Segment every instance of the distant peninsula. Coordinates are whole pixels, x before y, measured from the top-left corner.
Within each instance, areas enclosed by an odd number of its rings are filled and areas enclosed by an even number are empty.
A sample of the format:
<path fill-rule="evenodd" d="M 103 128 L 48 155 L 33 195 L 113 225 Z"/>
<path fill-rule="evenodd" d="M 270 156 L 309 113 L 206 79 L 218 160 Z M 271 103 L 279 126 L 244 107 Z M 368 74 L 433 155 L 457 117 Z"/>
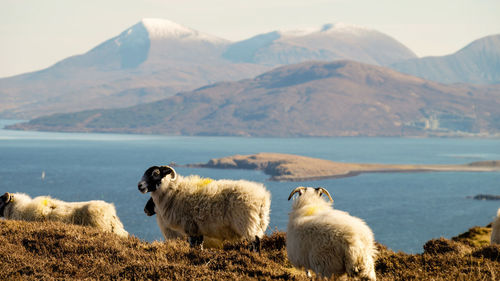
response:
<path fill-rule="evenodd" d="M 426 165 L 404 164 L 373 164 L 351 163 L 336 162 L 328 160 L 288 154 L 272 153 L 260 153 L 251 155 L 237 155 L 210 160 L 206 163 L 196 164 L 188 164 L 186 167 L 231 169 L 238 169 L 261 170 L 266 174 L 271 176 L 269 180 L 278 181 L 305 181 L 356 176 L 363 173 L 406 172 L 449 172 L 453 171 L 466 172 L 487 172 L 500 171 L 500 161 L 484 161 L 458 165 Z"/>
<path fill-rule="evenodd" d="M 476 200 L 500 200 L 500 195 L 484 194 L 479 194 L 472 197 L 473 196 L 466 197 L 468 198 Z"/>

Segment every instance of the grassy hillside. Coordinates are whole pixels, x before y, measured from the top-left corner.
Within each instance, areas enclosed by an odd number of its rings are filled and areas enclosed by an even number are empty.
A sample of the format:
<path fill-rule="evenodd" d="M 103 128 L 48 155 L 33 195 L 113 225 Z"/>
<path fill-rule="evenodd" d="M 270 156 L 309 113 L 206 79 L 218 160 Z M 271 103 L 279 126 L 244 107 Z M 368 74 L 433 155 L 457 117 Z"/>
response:
<path fill-rule="evenodd" d="M 192 250 L 185 241 L 153 242 L 145 242 L 134 237 L 123 239 L 111 234 L 103 233 L 91 228 L 49 222 L 41 223 L 0 220 L 0 280 L 36 279 L 43 280 L 65 279 L 80 279 L 106 280 L 113 279 L 140 280 L 144 279 L 203 280 L 308 280 L 303 271 L 294 269 L 286 259 L 285 234 L 280 232 L 275 233 L 263 239 L 263 250 L 260 255 L 246 250 L 245 243 L 225 244 L 223 249 Z M 411 255 L 400 252 L 396 253 L 381 245 L 379 256 L 376 266 L 378 280 L 498 280 L 500 276 L 500 246 L 475 246 L 469 242 L 452 241 L 442 238 L 430 241 L 424 245 L 425 252 L 421 254 Z"/>

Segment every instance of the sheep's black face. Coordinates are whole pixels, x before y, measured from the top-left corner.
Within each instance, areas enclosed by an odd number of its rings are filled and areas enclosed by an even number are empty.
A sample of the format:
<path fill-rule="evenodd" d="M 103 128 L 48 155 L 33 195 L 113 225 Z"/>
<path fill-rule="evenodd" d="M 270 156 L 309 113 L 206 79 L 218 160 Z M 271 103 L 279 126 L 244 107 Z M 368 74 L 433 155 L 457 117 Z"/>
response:
<path fill-rule="evenodd" d="M 153 166 L 148 168 L 144 174 L 141 180 L 138 184 L 138 188 L 141 193 L 154 192 L 161 183 L 163 178 L 168 175 L 172 173 L 172 177 L 175 177 L 175 171 L 171 168 L 167 166 L 163 166 L 159 167 L 157 166 Z"/>
<path fill-rule="evenodd" d="M 8 193 L 6 193 L 0 197 L 0 217 L 4 217 L 4 214 L 5 208 L 10 201 L 11 199 L 11 195 Z"/>

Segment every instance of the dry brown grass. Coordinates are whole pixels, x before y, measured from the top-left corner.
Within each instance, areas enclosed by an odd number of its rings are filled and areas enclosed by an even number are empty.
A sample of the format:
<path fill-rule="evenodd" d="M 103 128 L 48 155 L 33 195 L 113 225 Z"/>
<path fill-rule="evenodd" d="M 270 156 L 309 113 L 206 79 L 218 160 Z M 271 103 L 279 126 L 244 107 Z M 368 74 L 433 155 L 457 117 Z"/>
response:
<path fill-rule="evenodd" d="M 277 232 L 263 239 L 262 251 L 260 255 L 247 250 L 246 243 L 229 243 L 224 245 L 224 249 L 210 249 L 204 250 L 190 249 L 187 243 L 183 241 L 156 242 L 150 243 L 134 238 L 119 238 L 113 234 L 103 233 L 91 228 L 51 222 L 43 223 L 0 220 L 0 280 L 56 280 L 86 279 L 93 280 L 156 280 L 161 279 L 170 280 L 308 280 L 303 271 L 294 269 L 287 260 L 285 245 L 285 233 Z M 380 252 L 376 267 L 378 280 L 500 280 L 500 246 L 475 246 L 445 239 L 438 239 L 427 242 L 424 254 L 413 255 L 402 253 L 395 253 L 379 244 Z"/>

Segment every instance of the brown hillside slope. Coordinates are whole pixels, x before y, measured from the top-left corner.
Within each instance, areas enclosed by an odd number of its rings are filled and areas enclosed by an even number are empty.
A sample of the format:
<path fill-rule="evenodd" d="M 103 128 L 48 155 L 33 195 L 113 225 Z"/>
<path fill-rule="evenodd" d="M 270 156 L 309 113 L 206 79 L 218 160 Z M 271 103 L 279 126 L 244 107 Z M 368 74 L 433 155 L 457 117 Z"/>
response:
<path fill-rule="evenodd" d="M 351 61 L 309 62 L 280 67 L 251 79 L 214 84 L 152 103 L 142 104 L 133 107 L 113 110 L 95 110 L 40 117 L 27 123 L 13 125 L 8 128 L 46 131 L 142 133 L 176 135 L 212 135 L 293 137 L 316 136 L 492 136 L 500 135 L 500 85 L 479 86 L 467 85 L 443 85 L 396 72 L 390 69 Z"/>
<path fill-rule="evenodd" d="M 263 249 L 261 255 L 248 251 L 243 243 L 226 244 L 223 250 L 191 250 L 185 241 L 158 242 L 148 243 L 135 238 L 122 239 L 112 234 L 103 233 L 91 228 L 50 222 L 40 223 L 0 220 L 0 280 L 79 280 L 83 279 L 100 280 L 118 279 L 123 280 L 271 280 L 308 280 L 303 272 L 292 268 L 287 260 L 285 246 L 285 233 L 276 233 L 263 239 Z M 427 242 L 423 254 L 410 255 L 403 253 L 395 253 L 381 245 L 376 267 L 378 280 L 497 280 L 500 276 L 500 246 L 474 246 L 441 238 Z"/>

